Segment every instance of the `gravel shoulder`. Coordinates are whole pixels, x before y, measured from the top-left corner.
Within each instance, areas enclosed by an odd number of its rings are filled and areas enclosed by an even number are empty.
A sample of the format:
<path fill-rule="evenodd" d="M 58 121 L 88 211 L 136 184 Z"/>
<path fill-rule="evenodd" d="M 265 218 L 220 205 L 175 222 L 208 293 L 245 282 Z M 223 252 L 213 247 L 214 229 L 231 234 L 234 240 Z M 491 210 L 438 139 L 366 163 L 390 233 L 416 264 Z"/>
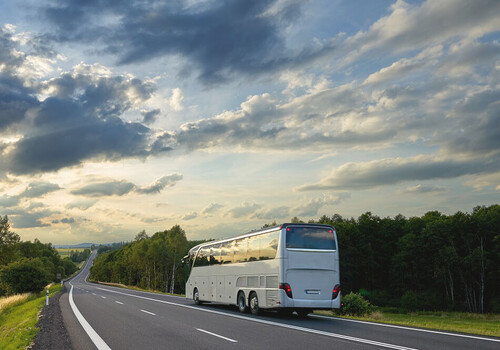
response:
<path fill-rule="evenodd" d="M 38 350 L 65 349 L 73 349 L 70 338 L 65 326 L 62 315 L 60 303 L 59 301 L 62 295 L 68 292 L 65 285 L 60 292 L 50 299 L 49 306 L 44 305 L 39 316 L 40 320 L 37 326 L 40 330 L 39 334 L 34 338 L 34 343 L 29 349 Z"/>

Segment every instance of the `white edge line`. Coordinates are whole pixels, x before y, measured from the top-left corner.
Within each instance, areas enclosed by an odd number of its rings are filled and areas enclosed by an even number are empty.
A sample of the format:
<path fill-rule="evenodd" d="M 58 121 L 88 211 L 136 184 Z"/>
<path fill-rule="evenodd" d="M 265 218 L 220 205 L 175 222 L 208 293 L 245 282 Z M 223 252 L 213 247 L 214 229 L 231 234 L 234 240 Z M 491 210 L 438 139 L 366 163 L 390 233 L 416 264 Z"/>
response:
<path fill-rule="evenodd" d="M 119 301 L 115 301 L 115 303 L 122 305 L 123 305 L 123 303 Z"/>
<path fill-rule="evenodd" d="M 73 286 L 71 282 L 70 283 L 71 287 L 69 295 L 69 301 L 73 312 L 80 323 L 96 347 L 100 350 L 111 350 L 110 348 L 91 326 L 83 316 L 78 309 L 73 299 Z"/>
<path fill-rule="evenodd" d="M 211 332 L 198 328 L 195 329 L 199 331 L 213 336 L 221 338 L 228 341 L 236 343 L 238 341 L 221 335 Z"/>
<path fill-rule="evenodd" d="M 192 306 L 146 297 L 102 288 L 96 287 L 98 289 L 119 294 L 162 303 L 181 307 L 199 311 L 207 312 L 240 319 L 248 321 L 270 325 L 304 332 L 317 334 L 335 338 L 343 339 L 361 343 L 399 350 L 415 350 L 415 349 L 407 347 L 391 344 L 360 338 L 322 331 L 296 326 L 259 319 L 255 319 L 239 315 L 225 313 L 213 310 L 204 309 Z"/>
<path fill-rule="evenodd" d="M 365 321 L 349 319 L 319 315 L 309 315 L 310 317 L 319 318 L 349 322 L 359 323 L 368 325 L 385 327 L 401 329 L 422 332 L 451 336 L 469 338 L 473 339 L 491 341 L 496 342 L 500 342 L 500 339 L 487 338 L 483 337 L 463 334 L 453 333 L 416 328 L 387 324 Z"/>
<path fill-rule="evenodd" d="M 156 314 L 142 309 L 140 311 L 151 315 L 156 316 Z"/>

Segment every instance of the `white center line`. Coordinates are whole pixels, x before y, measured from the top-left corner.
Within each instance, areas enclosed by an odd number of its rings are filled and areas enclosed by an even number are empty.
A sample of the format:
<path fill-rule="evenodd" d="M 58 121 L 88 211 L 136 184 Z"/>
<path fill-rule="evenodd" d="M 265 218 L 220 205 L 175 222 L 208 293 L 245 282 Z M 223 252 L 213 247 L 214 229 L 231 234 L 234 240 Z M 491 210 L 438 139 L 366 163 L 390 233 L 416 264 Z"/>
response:
<path fill-rule="evenodd" d="M 157 314 L 144 310 L 141 309 L 140 311 L 148 314 L 156 316 L 155 315 Z"/>
<path fill-rule="evenodd" d="M 123 305 L 123 303 L 118 301 L 115 301 L 115 303 L 122 305 Z"/>
<path fill-rule="evenodd" d="M 198 331 L 203 332 L 210 335 L 221 338 L 228 341 L 235 343 L 239 341 L 229 338 L 228 338 L 218 334 L 201 329 L 197 328 L 196 328 Z"/>
<path fill-rule="evenodd" d="M 101 296 L 101 298 L 106 299 L 106 297 L 105 296 Z"/>

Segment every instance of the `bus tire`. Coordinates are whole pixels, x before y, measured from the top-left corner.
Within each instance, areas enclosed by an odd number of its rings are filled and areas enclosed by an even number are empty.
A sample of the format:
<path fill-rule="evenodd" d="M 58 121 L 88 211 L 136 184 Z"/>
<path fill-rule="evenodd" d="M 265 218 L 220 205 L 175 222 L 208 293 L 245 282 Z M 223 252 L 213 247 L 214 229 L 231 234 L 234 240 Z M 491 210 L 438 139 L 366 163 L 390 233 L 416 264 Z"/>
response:
<path fill-rule="evenodd" d="M 298 309 L 294 310 L 296 311 L 299 318 L 306 318 L 308 314 L 312 312 L 312 310 L 310 309 L 300 308 L 302 309 Z"/>
<path fill-rule="evenodd" d="M 240 291 L 238 294 L 237 300 L 238 302 L 238 308 L 241 313 L 245 313 L 247 312 L 247 308 L 246 303 L 245 296 L 244 292 Z"/>
<path fill-rule="evenodd" d="M 193 300 L 196 305 L 201 305 L 202 303 L 199 298 L 199 293 L 197 288 L 195 288 L 193 292 Z"/>
<path fill-rule="evenodd" d="M 259 305 L 257 294 L 256 292 L 252 292 L 250 293 L 249 302 L 250 310 L 253 315 L 258 315 L 260 314 L 260 310 Z"/>

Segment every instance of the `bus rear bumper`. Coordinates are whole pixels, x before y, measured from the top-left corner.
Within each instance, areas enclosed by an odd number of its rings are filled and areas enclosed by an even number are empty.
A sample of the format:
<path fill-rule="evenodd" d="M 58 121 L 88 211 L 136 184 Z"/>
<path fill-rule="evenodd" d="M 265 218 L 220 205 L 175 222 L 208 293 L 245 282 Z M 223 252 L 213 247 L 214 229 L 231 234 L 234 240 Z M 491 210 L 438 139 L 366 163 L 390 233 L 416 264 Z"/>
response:
<path fill-rule="evenodd" d="M 285 296 L 282 300 L 281 305 L 282 307 L 293 308 L 297 308 L 320 309 L 327 309 L 340 308 L 340 297 L 333 300 L 318 300 L 296 299 L 291 299 Z"/>

